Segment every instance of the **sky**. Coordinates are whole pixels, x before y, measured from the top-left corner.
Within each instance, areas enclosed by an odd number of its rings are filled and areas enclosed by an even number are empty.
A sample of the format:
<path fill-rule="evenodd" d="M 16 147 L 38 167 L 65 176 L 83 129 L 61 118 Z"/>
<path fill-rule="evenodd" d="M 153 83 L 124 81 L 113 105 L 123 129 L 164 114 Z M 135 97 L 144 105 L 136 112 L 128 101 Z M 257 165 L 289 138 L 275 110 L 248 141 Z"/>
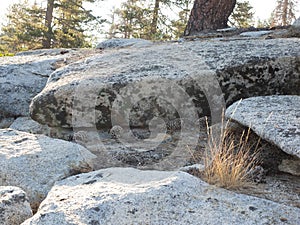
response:
<path fill-rule="evenodd" d="M 254 18 L 257 20 L 259 18 L 262 20 L 268 19 L 270 16 L 273 9 L 275 8 L 276 4 L 276 0 L 249 0 L 250 4 L 254 8 L 255 14 Z M 93 9 L 96 15 L 102 15 L 102 17 L 107 18 L 113 6 L 118 7 L 122 1 L 126 1 L 124 0 L 104 0 L 103 2 L 99 3 L 97 4 L 99 5 L 94 5 L 92 9 Z M 3 24 L 5 21 L 5 16 L 7 12 L 7 8 L 8 8 L 10 4 L 17 3 L 21 0 L 9 0 L 11 1 L 2 0 L 1 2 L 0 19 L 0 24 Z M 298 8 L 296 15 L 297 19 L 300 15 L 300 2 Z M 45 2 L 45 0 L 35 0 L 38 2 Z"/>

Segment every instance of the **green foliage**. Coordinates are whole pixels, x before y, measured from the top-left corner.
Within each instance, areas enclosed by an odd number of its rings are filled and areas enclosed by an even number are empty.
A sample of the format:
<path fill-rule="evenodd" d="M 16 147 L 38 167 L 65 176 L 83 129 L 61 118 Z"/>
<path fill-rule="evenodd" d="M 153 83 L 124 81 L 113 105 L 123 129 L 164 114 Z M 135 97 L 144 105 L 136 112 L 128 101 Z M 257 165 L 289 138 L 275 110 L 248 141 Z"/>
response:
<path fill-rule="evenodd" d="M 0 53 L 0 57 L 10 56 L 14 56 L 14 54 L 13 53 L 3 52 L 4 53 Z"/>
<path fill-rule="evenodd" d="M 114 36 L 121 35 L 121 37 L 126 38 L 132 38 L 130 37 L 139 38 L 146 38 L 146 37 L 149 33 L 149 25 L 151 22 L 150 17 L 150 13 L 151 13 L 149 9 L 145 7 L 144 3 L 142 1 L 134 0 L 129 0 L 121 4 L 121 8 L 117 9 L 113 12 L 119 19 L 118 22 L 117 22 L 113 24 L 114 28 Z"/>
<path fill-rule="evenodd" d="M 15 4 L 11 6 L 7 16 L 8 22 L 2 29 L 2 34 L 0 38 L 0 53 L 10 52 L 15 53 L 21 51 L 32 49 L 47 48 L 57 48 L 61 47 L 70 48 L 90 47 L 92 45 L 88 40 L 89 36 L 84 32 L 90 27 L 95 27 L 104 21 L 99 18 L 94 16 L 93 16 L 90 10 L 86 10 L 83 6 L 83 2 L 88 2 L 92 3 L 97 0 L 54 0 L 53 11 L 50 16 L 51 20 L 49 25 L 45 19 L 47 8 L 35 4 L 31 5 L 25 0 L 23 2 Z M 45 45 L 45 40 L 49 40 L 47 45 Z"/>
<path fill-rule="evenodd" d="M 259 28 L 266 28 L 270 27 L 271 23 L 271 21 L 269 20 L 262 20 L 258 19 L 256 27 Z"/>
<path fill-rule="evenodd" d="M 23 3 L 18 3 L 11 6 L 9 10 L 8 19 L 8 24 L 2 27 L 2 31 L 3 33 L 0 38 L 0 49 L 2 53 L 7 54 L 4 52 L 12 52 L 14 53 L 20 51 L 31 49 L 42 48 L 41 39 L 43 34 L 45 30 L 45 27 L 41 19 L 43 15 L 43 11 L 36 5 L 32 5 L 29 9 L 27 0 Z"/>
<path fill-rule="evenodd" d="M 98 0 L 58 0 L 55 6 L 56 10 L 54 22 L 53 26 L 54 28 L 53 32 L 54 34 L 54 43 L 53 47 L 90 47 L 91 43 L 88 41 L 91 37 L 87 35 L 87 31 L 91 31 L 97 29 L 105 20 L 102 19 L 93 15 L 91 10 L 86 10 L 83 6 L 84 2 L 94 3 Z"/>
<path fill-rule="evenodd" d="M 88 16 L 82 8 L 82 1 L 75 1 L 61 0 L 55 5 L 57 10 L 55 16 L 54 22 L 55 28 L 53 31 L 54 36 L 54 40 L 53 47 L 62 47 L 66 48 L 73 47 L 86 47 L 90 45 L 85 41 L 86 35 L 84 34 L 84 30 L 82 26 L 83 23 L 86 23 L 92 19 Z"/>
<path fill-rule="evenodd" d="M 192 0 L 185 0 L 181 1 L 177 1 L 177 6 L 180 7 L 180 10 L 178 14 L 179 18 L 176 20 L 172 20 L 171 23 L 171 29 L 174 37 L 177 38 L 181 37 L 184 33 L 184 31 L 188 22 L 190 14 L 192 4 Z"/>
<path fill-rule="evenodd" d="M 121 37 L 126 38 L 141 38 L 151 40 L 169 40 L 175 38 L 177 38 L 182 35 L 190 13 L 190 9 L 192 0 L 178 0 L 174 1 L 168 0 L 127 0 L 126 2 L 122 3 L 120 8 L 113 10 L 111 17 L 110 27 L 107 38 Z M 170 10 L 177 13 L 176 18 L 169 18 L 169 14 Z"/>
<path fill-rule="evenodd" d="M 246 2 L 237 2 L 234 10 L 230 17 L 229 21 L 233 26 L 241 28 L 244 28 L 252 26 L 254 22 L 254 18 L 253 17 L 254 15 L 253 8 L 250 4 L 249 1 L 244 1 Z"/>
<path fill-rule="evenodd" d="M 286 26 L 291 24 L 294 19 L 296 19 L 295 15 L 296 7 L 298 3 L 298 0 L 277 0 L 277 4 L 275 9 L 273 11 L 271 18 L 271 26 Z"/>

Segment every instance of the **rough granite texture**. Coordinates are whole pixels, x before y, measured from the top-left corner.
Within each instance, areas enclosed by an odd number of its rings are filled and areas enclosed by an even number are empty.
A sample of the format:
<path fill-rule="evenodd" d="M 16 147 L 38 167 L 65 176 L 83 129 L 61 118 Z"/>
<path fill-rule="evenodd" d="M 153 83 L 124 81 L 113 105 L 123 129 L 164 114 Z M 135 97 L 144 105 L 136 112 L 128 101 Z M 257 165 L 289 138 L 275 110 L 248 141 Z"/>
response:
<path fill-rule="evenodd" d="M 52 139 L 42 135 L 35 135 L 10 129 L 2 129 L 0 132 L 0 185 L 5 186 L 9 185 L 13 186 L 17 186 L 21 188 L 27 193 L 30 203 L 35 209 L 46 196 L 48 192 L 54 184 L 54 182 L 75 174 L 91 171 L 91 162 L 94 157 L 90 152 L 80 145 L 56 139 Z"/>
<path fill-rule="evenodd" d="M 8 127 L 15 130 L 31 133 L 34 134 L 43 134 L 49 136 L 50 136 L 50 128 L 46 125 L 42 125 L 33 120 L 29 117 L 19 117 Z"/>
<path fill-rule="evenodd" d="M 50 74 L 54 71 L 53 65 L 59 58 L 50 58 L 46 56 L 43 57 L 39 56 L 16 56 L 14 57 L 2 57 L 0 63 L 0 115 L 8 116 L 6 115 L 15 116 L 28 116 L 29 112 L 29 104 L 32 98 L 40 92 L 44 87 Z"/>
<path fill-rule="evenodd" d="M 282 160 L 281 164 L 279 166 L 279 170 L 283 172 L 289 173 L 296 176 L 300 176 L 300 160 L 299 158 L 295 160 Z"/>
<path fill-rule="evenodd" d="M 81 225 L 111 224 L 126 225 L 130 224 L 173 225 L 180 225 L 227 224 L 238 225 L 243 224 L 247 225 L 258 224 L 297 224 L 300 220 L 300 209 L 287 206 L 258 198 L 236 193 L 210 186 L 199 179 L 184 172 L 142 171 L 130 168 L 111 168 L 71 177 L 56 183 L 40 206 L 38 212 L 31 218 L 26 221 L 21 225 L 51 225 L 55 224 L 66 225 L 72 224 Z"/>
<path fill-rule="evenodd" d="M 43 91 L 34 98 L 30 107 L 31 117 L 38 122 L 54 127 L 70 128 L 75 127 L 94 127 L 98 129 L 109 128 L 113 125 L 123 123 L 135 127 L 146 126 L 152 118 L 159 117 L 167 120 L 177 118 L 187 118 L 196 121 L 195 112 L 200 116 L 211 115 L 214 121 L 219 123 L 223 107 L 243 98 L 265 95 L 280 94 L 300 95 L 300 50 L 299 39 L 274 39 L 266 40 L 260 39 L 225 41 L 214 40 L 208 41 L 194 41 L 178 43 L 156 44 L 146 47 L 111 50 L 104 51 L 104 53 L 70 65 L 53 73 Z"/>
<path fill-rule="evenodd" d="M 149 46 L 153 43 L 152 42 L 147 40 L 135 38 L 127 39 L 118 38 L 114 39 L 110 39 L 99 43 L 96 47 L 98 49 L 102 49 L 117 48 L 132 47 L 130 46 L 136 47 Z"/>
<path fill-rule="evenodd" d="M 294 27 L 300 28 L 300 17 L 296 20 L 295 21 L 292 25 Z"/>
<path fill-rule="evenodd" d="M 18 225 L 20 224 L 33 215 L 30 206 L 28 199 L 25 192 L 19 188 L 18 187 L 6 186 L 0 186 L 0 221 L 1 225 Z"/>
<path fill-rule="evenodd" d="M 8 128 L 12 125 L 15 120 L 16 119 L 12 117 L 4 118 L 0 116 L 0 129 L 3 129 Z"/>
<path fill-rule="evenodd" d="M 0 123 L 3 118 L 22 116 L 29 116 L 29 106 L 31 99 L 41 91 L 46 84 L 47 80 L 52 72 L 61 67 L 83 58 L 88 55 L 92 55 L 97 50 L 71 49 L 45 49 L 41 50 L 33 50 L 19 53 L 12 57 L 2 57 L 0 63 Z"/>
<path fill-rule="evenodd" d="M 4 117 L 11 116 L 29 116 L 29 106 L 31 99 L 41 91 L 44 87 L 50 74 L 55 70 L 54 64 L 60 60 L 63 60 L 64 56 L 62 55 L 49 56 L 47 55 L 19 55 L 21 56 L 7 57 L 2 57 L 0 63 L 0 115 L 4 113 Z"/>
<path fill-rule="evenodd" d="M 70 52 L 74 52 L 75 51 L 71 49 L 61 48 L 58 48 L 54 49 L 42 49 L 32 50 L 20 52 L 15 54 L 15 56 L 48 56 L 56 56 L 65 54 Z"/>
<path fill-rule="evenodd" d="M 226 117 L 232 119 L 245 126 L 250 128 L 262 138 L 278 146 L 285 152 L 300 158 L 300 96 L 262 96 L 260 97 L 252 97 L 233 104 L 226 111 Z"/>
<path fill-rule="evenodd" d="M 249 32 L 244 32 L 239 35 L 241 36 L 250 37 L 257 38 L 265 35 L 270 34 L 273 32 L 271 31 L 253 31 Z"/>

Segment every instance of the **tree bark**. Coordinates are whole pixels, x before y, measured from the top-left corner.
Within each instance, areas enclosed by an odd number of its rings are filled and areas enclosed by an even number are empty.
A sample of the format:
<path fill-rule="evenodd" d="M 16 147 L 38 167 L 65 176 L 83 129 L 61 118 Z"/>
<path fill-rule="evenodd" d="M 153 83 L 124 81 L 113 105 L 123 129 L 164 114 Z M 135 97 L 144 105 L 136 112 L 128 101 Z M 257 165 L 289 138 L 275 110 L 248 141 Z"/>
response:
<path fill-rule="evenodd" d="M 160 0 L 155 0 L 155 5 L 154 7 L 152 20 L 151 27 L 151 32 L 153 35 L 156 34 L 158 21 L 160 5 Z"/>
<path fill-rule="evenodd" d="M 282 13 L 282 22 L 283 26 L 287 26 L 289 24 L 287 23 L 288 17 L 288 6 L 289 2 L 288 0 L 284 0 L 283 2 Z"/>
<path fill-rule="evenodd" d="M 195 0 L 189 19 L 189 20 L 184 33 L 185 36 L 189 35 L 193 35 L 199 32 L 205 31 L 209 31 L 228 27 L 227 22 L 228 22 L 228 18 L 232 12 L 236 4 L 236 0 Z"/>
<path fill-rule="evenodd" d="M 47 8 L 45 20 L 45 24 L 47 31 L 46 29 L 45 38 L 43 41 L 43 48 L 51 48 L 52 30 L 53 11 L 54 7 L 54 0 L 48 0 L 47 3 Z"/>

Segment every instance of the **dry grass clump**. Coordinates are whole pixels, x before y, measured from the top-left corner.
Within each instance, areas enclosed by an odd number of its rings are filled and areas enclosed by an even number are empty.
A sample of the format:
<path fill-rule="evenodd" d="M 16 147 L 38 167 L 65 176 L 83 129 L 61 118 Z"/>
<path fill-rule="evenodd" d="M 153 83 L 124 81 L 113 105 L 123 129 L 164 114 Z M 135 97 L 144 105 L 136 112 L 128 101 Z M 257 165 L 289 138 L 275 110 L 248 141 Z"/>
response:
<path fill-rule="evenodd" d="M 248 131 L 244 131 L 240 137 L 236 137 L 230 130 L 228 126 L 229 121 L 218 130 L 218 134 L 211 128 L 207 128 L 208 140 L 208 144 L 205 152 L 204 159 L 205 168 L 202 174 L 202 179 L 203 179 L 210 184 L 229 189 L 235 189 L 246 186 L 247 184 L 251 183 L 251 171 L 254 171 L 259 162 L 258 155 L 258 147 L 259 141 L 255 144 L 250 144 L 249 138 L 250 132 L 250 127 Z"/>

